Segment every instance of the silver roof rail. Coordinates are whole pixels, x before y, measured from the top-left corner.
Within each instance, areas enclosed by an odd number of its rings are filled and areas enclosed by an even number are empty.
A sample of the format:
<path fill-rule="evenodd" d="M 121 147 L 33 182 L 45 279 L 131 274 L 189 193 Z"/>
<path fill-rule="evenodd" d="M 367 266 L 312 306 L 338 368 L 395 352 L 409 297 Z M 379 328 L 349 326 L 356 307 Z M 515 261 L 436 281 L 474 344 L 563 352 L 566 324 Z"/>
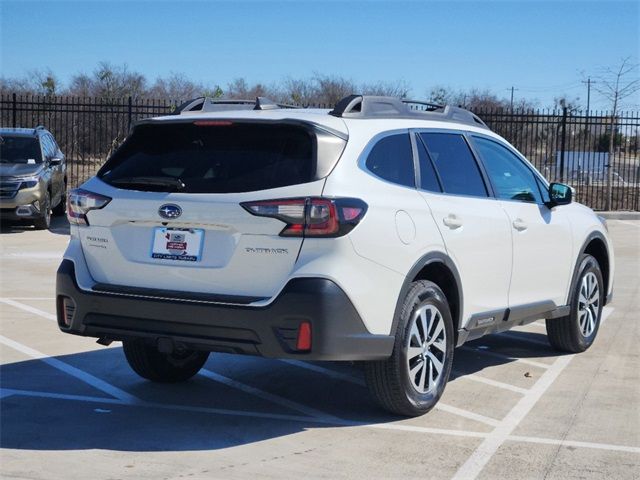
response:
<path fill-rule="evenodd" d="M 483 128 L 488 128 L 486 124 L 475 114 L 465 109 L 448 105 L 443 106 L 421 101 L 407 100 L 394 97 L 359 95 L 352 95 L 342 98 L 329 113 L 337 117 L 366 119 L 377 118 L 404 118 L 455 122 Z"/>
<path fill-rule="evenodd" d="M 222 111 L 245 110 L 268 110 L 284 108 L 301 108 L 296 106 L 284 104 L 279 104 L 265 97 L 258 97 L 254 100 L 240 99 L 213 99 L 209 97 L 198 97 L 182 104 L 176 107 L 172 114 L 178 115 L 189 112 L 209 112 Z"/>

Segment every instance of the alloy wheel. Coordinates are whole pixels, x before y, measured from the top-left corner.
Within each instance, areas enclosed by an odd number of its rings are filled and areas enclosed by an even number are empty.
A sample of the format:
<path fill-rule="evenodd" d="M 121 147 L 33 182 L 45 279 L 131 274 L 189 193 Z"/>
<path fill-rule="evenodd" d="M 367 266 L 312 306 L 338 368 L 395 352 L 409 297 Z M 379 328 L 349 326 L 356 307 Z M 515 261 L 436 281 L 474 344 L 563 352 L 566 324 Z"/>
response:
<path fill-rule="evenodd" d="M 411 321 L 410 333 L 406 344 L 407 358 L 407 370 L 413 388 L 420 393 L 429 393 L 436 388 L 443 374 L 447 346 L 445 324 L 441 313 L 434 305 L 428 304 L 420 307 L 416 310 Z"/>

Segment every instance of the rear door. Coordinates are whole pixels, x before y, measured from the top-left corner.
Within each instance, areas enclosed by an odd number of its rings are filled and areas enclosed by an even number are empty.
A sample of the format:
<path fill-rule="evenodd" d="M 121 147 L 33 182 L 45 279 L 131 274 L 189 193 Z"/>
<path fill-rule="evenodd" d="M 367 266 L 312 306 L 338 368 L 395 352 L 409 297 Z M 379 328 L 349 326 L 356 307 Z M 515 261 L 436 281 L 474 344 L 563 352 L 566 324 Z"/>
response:
<path fill-rule="evenodd" d="M 308 126 L 277 123 L 249 123 L 225 121 L 186 122 L 140 125 L 95 177 L 82 188 L 113 198 L 105 208 L 88 212 L 89 226 L 78 228 L 89 271 L 97 282 L 143 288 L 260 297 L 271 297 L 283 286 L 293 268 L 303 239 L 279 236 L 286 224 L 278 219 L 254 216 L 241 206 L 241 202 L 321 195 L 324 179 L 318 178 L 330 154 L 336 162 L 340 152 L 335 150 L 335 140 L 328 150 L 321 135 Z"/>
<path fill-rule="evenodd" d="M 434 220 L 441 232 L 447 251 L 458 267 L 462 282 L 465 319 L 473 315 L 505 310 L 508 304 L 508 292 L 511 270 L 511 236 L 508 218 L 498 202 L 490 196 L 481 171 L 463 135 L 457 132 L 422 131 L 417 133 L 417 144 L 420 162 L 421 194 L 431 208 Z M 489 314 L 486 321 L 494 316 Z"/>
<path fill-rule="evenodd" d="M 481 157 L 500 204 L 509 217 L 513 242 L 513 270 L 509 296 L 510 307 L 524 306 L 540 302 L 553 302 L 557 305 L 564 305 L 565 296 L 572 269 L 572 235 L 569 221 L 562 207 L 547 208 L 544 201 L 545 190 L 540 188 L 543 184 L 531 168 L 509 148 L 497 141 L 484 136 L 474 135 L 472 139 L 475 148 Z M 542 311 L 549 306 L 540 305 Z"/>

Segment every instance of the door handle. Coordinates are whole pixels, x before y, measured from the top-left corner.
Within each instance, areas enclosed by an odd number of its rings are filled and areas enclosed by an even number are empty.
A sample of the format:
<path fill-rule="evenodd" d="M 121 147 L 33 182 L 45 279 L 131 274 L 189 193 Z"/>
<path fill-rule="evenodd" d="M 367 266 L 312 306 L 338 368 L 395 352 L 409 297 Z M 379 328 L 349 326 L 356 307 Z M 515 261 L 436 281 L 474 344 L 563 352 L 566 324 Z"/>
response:
<path fill-rule="evenodd" d="M 526 221 L 525 223 L 522 219 L 518 218 L 519 219 L 514 220 L 512 224 L 515 229 L 519 231 L 523 231 L 527 230 L 528 227 Z"/>
<path fill-rule="evenodd" d="M 462 220 L 460 218 L 453 214 L 449 214 L 448 216 L 443 218 L 443 222 L 445 226 L 449 227 L 451 229 L 455 229 L 459 228 L 463 226 Z"/>

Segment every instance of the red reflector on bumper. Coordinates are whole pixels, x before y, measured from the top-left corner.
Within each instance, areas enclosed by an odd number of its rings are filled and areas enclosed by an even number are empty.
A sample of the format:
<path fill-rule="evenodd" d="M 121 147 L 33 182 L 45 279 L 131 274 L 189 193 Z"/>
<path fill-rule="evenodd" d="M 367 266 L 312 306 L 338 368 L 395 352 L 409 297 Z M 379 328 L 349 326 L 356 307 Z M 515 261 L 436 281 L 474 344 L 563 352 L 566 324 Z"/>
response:
<path fill-rule="evenodd" d="M 311 326 L 310 322 L 302 322 L 299 327 L 296 345 L 296 349 L 299 351 L 307 351 L 311 350 Z"/>

